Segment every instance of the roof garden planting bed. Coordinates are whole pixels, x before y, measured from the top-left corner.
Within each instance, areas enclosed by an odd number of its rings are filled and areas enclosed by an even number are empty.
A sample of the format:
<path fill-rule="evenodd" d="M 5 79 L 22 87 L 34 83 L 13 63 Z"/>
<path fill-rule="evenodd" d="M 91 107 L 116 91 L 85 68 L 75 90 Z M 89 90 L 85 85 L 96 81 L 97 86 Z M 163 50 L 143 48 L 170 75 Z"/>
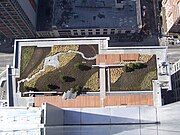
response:
<path fill-rule="evenodd" d="M 44 56 L 39 55 L 35 56 L 35 55 L 28 55 L 30 56 L 29 61 L 23 72 L 21 74 L 21 80 L 19 81 L 21 88 L 20 86 L 20 91 L 24 92 L 27 91 L 33 90 L 34 91 L 50 91 L 55 90 L 59 92 L 63 92 L 69 90 L 69 89 L 86 91 L 99 91 L 99 73 L 98 68 L 93 67 L 91 66 L 96 64 L 96 55 L 98 52 L 97 45 L 83 45 L 85 46 L 77 45 L 54 45 L 50 50 L 49 52 L 47 48 L 46 49 L 46 53 L 42 55 Z M 41 48 L 41 51 L 44 52 L 43 48 Z M 22 53 L 22 58 L 25 54 Z M 34 52 L 33 54 L 36 52 L 36 48 Z M 25 71 L 28 69 L 29 72 Z M 38 56 L 41 58 L 36 58 Z M 37 66 L 32 66 L 35 65 Z"/>
<path fill-rule="evenodd" d="M 156 58 L 155 56 L 145 55 L 141 55 L 140 58 L 141 62 L 132 62 L 126 63 L 126 66 L 124 67 L 119 67 L 113 68 L 115 67 L 110 68 L 110 79 L 111 91 L 115 91 L 132 90 L 152 90 L 152 80 L 158 79 L 157 78 L 156 62 Z"/>
<path fill-rule="evenodd" d="M 50 53 L 51 49 L 49 48 L 41 48 L 33 46 L 23 46 L 21 49 L 21 58 L 20 75 L 20 79 L 24 79 L 24 78 L 28 77 L 29 74 L 39 67 L 40 63 L 42 63 L 42 62 L 46 56 Z"/>

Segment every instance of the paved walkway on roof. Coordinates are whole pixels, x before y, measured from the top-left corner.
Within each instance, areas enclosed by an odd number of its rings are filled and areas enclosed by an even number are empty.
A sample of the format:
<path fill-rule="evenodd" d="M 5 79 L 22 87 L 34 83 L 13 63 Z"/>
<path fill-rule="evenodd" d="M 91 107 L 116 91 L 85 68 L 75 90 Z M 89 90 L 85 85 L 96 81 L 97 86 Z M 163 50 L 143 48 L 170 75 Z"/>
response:
<path fill-rule="evenodd" d="M 106 94 L 106 69 L 104 68 L 100 68 L 100 98 L 103 99 L 105 98 Z"/>

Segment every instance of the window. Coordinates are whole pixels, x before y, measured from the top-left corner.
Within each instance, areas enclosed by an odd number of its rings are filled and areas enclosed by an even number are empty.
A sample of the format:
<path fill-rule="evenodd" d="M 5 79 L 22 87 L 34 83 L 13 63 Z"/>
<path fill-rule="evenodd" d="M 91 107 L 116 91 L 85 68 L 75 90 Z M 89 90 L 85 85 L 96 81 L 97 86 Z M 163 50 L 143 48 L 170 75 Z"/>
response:
<path fill-rule="evenodd" d="M 115 29 L 111 29 L 111 34 L 115 34 Z"/>
<path fill-rule="evenodd" d="M 85 32 L 81 32 L 81 35 L 85 35 Z"/>
<path fill-rule="evenodd" d="M 96 35 L 100 35 L 100 32 L 96 32 Z"/>
<path fill-rule="evenodd" d="M 180 15 L 180 2 L 178 2 L 177 5 L 177 10 L 176 8 L 177 12 L 177 17 L 179 17 Z"/>
<path fill-rule="evenodd" d="M 70 30 L 60 30 L 58 31 L 59 33 L 64 32 L 70 32 Z"/>
<path fill-rule="evenodd" d="M 76 32 L 73 34 L 76 36 L 79 34 Z"/>
<path fill-rule="evenodd" d="M 96 31 L 100 31 L 100 29 L 96 29 Z"/>
<path fill-rule="evenodd" d="M 176 88 L 178 88 L 178 82 L 176 82 Z"/>
<path fill-rule="evenodd" d="M 103 32 L 104 35 L 107 35 L 107 32 Z"/>
<path fill-rule="evenodd" d="M 89 35 L 93 35 L 93 33 L 91 32 L 89 32 Z"/>
<path fill-rule="evenodd" d="M 107 31 L 109 29 L 104 29 L 102 30 Z"/>

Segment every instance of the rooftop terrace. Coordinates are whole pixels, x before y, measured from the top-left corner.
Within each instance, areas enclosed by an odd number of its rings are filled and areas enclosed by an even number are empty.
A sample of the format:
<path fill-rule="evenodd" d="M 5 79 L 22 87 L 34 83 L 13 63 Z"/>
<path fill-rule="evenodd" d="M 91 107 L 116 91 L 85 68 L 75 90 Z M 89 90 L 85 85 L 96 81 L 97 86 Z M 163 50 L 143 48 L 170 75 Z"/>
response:
<path fill-rule="evenodd" d="M 141 24 L 139 20 L 140 18 L 136 15 L 141 15 L 140 13 L 139 0 L 131 0 L 117 1 L 119 5 L 114 1 L 116 0 L 54 0 L 53 22 L 53 25 L 58 26 L 56 27 L 65 29 L 70 28 L 78 28 L 112 28 L 127 29 L 125 30 L 132 29 L 138 29 L 138 26 Z M 116 7 L 118 6 L 119 8 Z"/>

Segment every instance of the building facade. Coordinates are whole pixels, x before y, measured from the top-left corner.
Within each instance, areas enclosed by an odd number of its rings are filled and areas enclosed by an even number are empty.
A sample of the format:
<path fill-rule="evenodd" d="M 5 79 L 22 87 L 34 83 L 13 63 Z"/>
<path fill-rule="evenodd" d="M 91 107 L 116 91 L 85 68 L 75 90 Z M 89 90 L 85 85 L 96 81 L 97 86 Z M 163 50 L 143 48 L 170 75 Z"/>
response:
<path fill-rule="evenodd" d="M 8 38 L 30 38 L 35 37 L 36 19 L 36 15 L 37 1 L 33 0 L 1 0 L 0 3 L 0 32 Z"/>
<path fill-rule="evenodd" d="M 144 101 L 142 104 L 158 106 L 162 106 L 161 92 L 163 88 L 164 91 L 171 90 L 171 75 L 169 69 L 169 65 L 167 61 L 167 47 L 163 46 L 153 47 L 125 47 L 118 47 L 116 48 L 108 46 L 108 42 L 109 38 L 105 37 L 87 37 L 85 38 L 65 38 L 29 39 L 25 39 L 15 40 L 14 46 L 15 46 L 14 58 L 12 70 L 12 73 L 7 73 L 11 75 L 7 77 L 12 81 L 8 81 L 9 85 L 8 89 L 10 92 L 11 88 L 16 92 L 20 94 L 23 90 L 19 87 L 21 83 L 32 79 L 34 78 L 27 78 L 17 81 L 15 79 L 21 76 L 20 70 L 21 64 L 21 57 L 23 54 L 21 50 L 22 46 L 42 48 L 52 48 L 56 46 L 60 47 L 72 45 L 75 47 L 77 46 L 86 49 L 88 46 L 88 53 L 91 52 L 91 58 L 95 61 L 92 64 L 94 70 L 96 68 L 98 74 L 96 77 L 94 84 L 98 84 L 97 90 L 97 95 L 93 95 L 93 93 L 87 93 L 86 97 L 83 95 L 77 96 L 79 97 L 72 102 L 67 100 L 64 102 L 62 93 L 54 93 L 54 91 L 46 92 L 39 88 L 39 93 L 33 91 L 22 92 L 24 94 L 40 94 L 45 96 L 34 97 L 35 105 L 36 107 L 47 101 L 51 101 L 61 107 L 64 103 L 64 105 L 71 105 L 73 107 L 80 106 L 80 102 L 81 96 L 86 101 L 91 99 L 94 103 L 88 101 L 86 105 L 82 102 L 82 107 L 94 107 L 95 105 L 98 107 L 106 106 L 127 105 L 141 105 L 140 101 Z M 113 83 L 110 79 L 114 77 L 111 73 L 111 70 L 117 68 L 115 67 L 123 68 L 127 62 L 134 62 L 132 61 L 140 62 L 142 57 L 149 56 L 152 58 L 149 61 L 151 66 L 153 65 L 152 69 L 156 69 L 155 73 L 157 79 L 153 78 L 150 81 L 151 88 L 134 88 L 136 89 L 130 88 L 124 90 L 124 88 L 120 89 L 120 82 L 115 88 Z M 45 57 L 46 65 L 51 64 L 51 60 L 49 61 L 49 57 Z M 83 51 L 81 51 L 82 57 L 88 55 Z M 33 77 L 39 75 L 41 71 L 33 75 Z M 59 61 L 57 59 L 55 63 L 59 65 Z M 56 57 L 60 54 L 56 54 L 52 58 Z M 129 82 L 135 82 L 129 79 L 128 83 Z M 115 101 L 113 96 L 117 96 Z M 125 98 L 125 100 L 118 100 L 122 98 Z M 116 92 L 120 92 L 118 96 Z M 88 45 L 93 45 L 93 48 Z M 33 59 L 34 55 L 30 57 Z M 116 55 L 120 53 L 122 55 Z M 97 56 L 93 58 L 92 56 Z M 140 94 L 143 96 L 138 96 Z M 46 97 L 48 98 L 46 101 Z M 45 95 L 48 94 L 48 96 Z M 123 97 L 120 96 L 123 95 Z M 13 103 L 16 104 L 16 102 Z M 63 107 L 69 107 L 65 106 Z"/>
<path fill-rule="evenodd" d="M 172 81 L 172 88 L 174 92 L 176 100 L 180 100 L 180 60 L 178 61 L 177 62 L 173 64 L 172 69 L 172 73 L 171 77 Z"/>
<path fill-rule="evenodd" d="M 162 3 L 162 20 L 163 28 L 162 26 L 163 31 L 165 34 L 170 33 L 180 33 L 180 0 L 163 0 Z"/>

